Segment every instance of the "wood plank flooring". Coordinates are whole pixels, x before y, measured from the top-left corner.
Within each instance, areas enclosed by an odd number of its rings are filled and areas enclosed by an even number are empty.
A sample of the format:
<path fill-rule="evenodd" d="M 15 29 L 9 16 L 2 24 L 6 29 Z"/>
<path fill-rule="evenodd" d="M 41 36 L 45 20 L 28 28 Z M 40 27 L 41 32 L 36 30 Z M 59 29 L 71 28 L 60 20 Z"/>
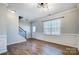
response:
<path fill-rule="evenodd" d="M 27 42 L 18 43 L 16 44 L 10 45 L 7 47 L 8 51 L 7 54 L 10 55 L 65 55 L 63 54 L 68 55 L 74 55 L 78 54 L 78 52 L 77 48 L 66 46 L 53 43 L 51 43 L 47 42 L 34 39 L 28 39 Z"/>

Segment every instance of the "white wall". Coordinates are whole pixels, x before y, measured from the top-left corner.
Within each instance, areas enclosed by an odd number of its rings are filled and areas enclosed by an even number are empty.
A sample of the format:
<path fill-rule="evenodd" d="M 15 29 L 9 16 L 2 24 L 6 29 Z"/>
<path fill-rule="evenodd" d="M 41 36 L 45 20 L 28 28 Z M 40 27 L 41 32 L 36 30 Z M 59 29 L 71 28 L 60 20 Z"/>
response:
<path fill-rule="evenodd" d="M 19 22 L 18 17 L 16 13 L 11 13 L 9 10 L 7 14 L 8 19 L 7 32 L 7 37 L 8 35 L 7 40 L 8 38 L 7 42 L 8 40 L 8 45 L 11 44 L 22 42 L 26 40 L 27 39 L 25 39 L 18 34 L 19 30 L 18 32 L 19 28 L 18 30 L 19 23 L 18 20 Z"/>
<path fill-rule="evenodd" d="M 0 3 L 0 53 L 3 53 L 7 51 L 7 22 L 6 11 L 7 9 L 5 5 Z"/>
<path fill-rule="evenodd" d="M 6 12 L 6 8 L 4 4 L 0 4 L 0 35 L 6 35 L 7 34 L 7 30 L 5 29 L 7 29 L 6 25 L 7 25 Z"/>
<path fill-rule="evenodd" d="M 38 21 L 32 23 L 32 25 L 35 25 L 36 27 L 36 33 L 32 33 L 32 37 L 34 38 L 43 40 L 55 43 L 66 45 L 76 47 L 76 43 L 77 31 L 77 9 L 75 8 L 73 9 L 62 12 L 49 16 L 42 19 L 38 19 Z M 61 35 L 57 36 L 48 36 L 43 34 L 43 29 L 42 22 L 41 21 L 54 18 L 62 17 L 63 15 L 64 17 L 62 20 L 61 33 Z M 40 21 L 39 22 L 39 20 L 40 20 Z"/>

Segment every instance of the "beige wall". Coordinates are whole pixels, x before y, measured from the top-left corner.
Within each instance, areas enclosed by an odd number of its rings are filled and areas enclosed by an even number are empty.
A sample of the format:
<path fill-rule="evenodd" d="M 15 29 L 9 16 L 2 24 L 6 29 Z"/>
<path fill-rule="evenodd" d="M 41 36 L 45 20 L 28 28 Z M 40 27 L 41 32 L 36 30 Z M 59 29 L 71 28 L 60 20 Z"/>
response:
<path fill-rule="evenodd" d="M 79 4 L 77 4 L 77 20 L 78 18 L 77 23 L 77 31 L 79 35 Z"/>
<path fill-rule="evenodd" d="M 76 43 L 77 45 L 78 50 L 79 48 L 79 4 L 77 4 L 77 31 L 78 35 Z"/>
<path fill-rule="evenodd" d="M 51 16 L 40 19 L 38 19 L 38 21 L 32 23 L 32 25 L 35 25 L 36 27 L 36 33 L 32 33 L 32 37 L 34 38 L 43 40 L 56 43 L 60 44 L 67 45 L 71 46 L 76 47 L 76 42 L 77 28 L 77 9 L 75 8 L 70 10 L 69 10 L 55 14 Z M 43 29 L 42 22 L 41 21 L 55 18 L 61 17 L 64 16 L 64 18 L 62 20 L 61 31 L 61 35 L 57 36 L 48 36 L 43 34 Z M 40 20 L 40 21 L 39 22 L 39 20 Z"/>

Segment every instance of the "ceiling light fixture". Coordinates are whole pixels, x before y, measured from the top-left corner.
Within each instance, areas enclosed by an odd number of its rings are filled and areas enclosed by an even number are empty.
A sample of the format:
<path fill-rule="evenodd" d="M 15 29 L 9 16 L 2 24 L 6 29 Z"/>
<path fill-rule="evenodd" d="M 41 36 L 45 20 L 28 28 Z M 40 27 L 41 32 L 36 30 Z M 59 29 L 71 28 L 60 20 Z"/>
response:
<path fill-rule="evenodd" d="M 53 5 L 52 3 L 31 3 L 32 6 L 36 8 L 38 8 L 42 11 L 47 11 L 45 12 L 53 10 L 52 4 Z"/>
<path fill-rule="evenodd" d="M 41 8 L 47 8 L 48 7 L 48 3 L 38 3 L 37 7 L 41 7 L 39 8 L 43 7 Z"/>
<path fill-rule="evenodd" d="M 14 10 L 8 10 L 9 12 L 13 13 L 17 12 Z"/>
<path fill-rule="evenodd" d="M 45 11 L 51 11 L 52 7 L 52 4 L 50 3 L 33 3 L 32 5 L 37 7 L 37 8 L 41 9 Z"/>

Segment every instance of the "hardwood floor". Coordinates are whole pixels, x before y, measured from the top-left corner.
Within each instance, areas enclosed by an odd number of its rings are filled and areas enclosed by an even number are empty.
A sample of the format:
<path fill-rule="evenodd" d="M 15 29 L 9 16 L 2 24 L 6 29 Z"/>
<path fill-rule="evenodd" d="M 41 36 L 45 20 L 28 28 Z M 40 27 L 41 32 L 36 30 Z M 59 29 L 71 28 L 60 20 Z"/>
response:
<path fill-rule="evenodd" d="M 74 55 L 78 54 L 78 52 L 77 48 L 66 46 L 53 43 L 51 43 L 47 42 L 34 39 L 28 39 L 27 42 L 18 43 L 16 44 L 10 45 L 7 47 L 8 51 L 7 54 L 10 55 L 65 55 L 63 54 L 70 55 Z"/>

